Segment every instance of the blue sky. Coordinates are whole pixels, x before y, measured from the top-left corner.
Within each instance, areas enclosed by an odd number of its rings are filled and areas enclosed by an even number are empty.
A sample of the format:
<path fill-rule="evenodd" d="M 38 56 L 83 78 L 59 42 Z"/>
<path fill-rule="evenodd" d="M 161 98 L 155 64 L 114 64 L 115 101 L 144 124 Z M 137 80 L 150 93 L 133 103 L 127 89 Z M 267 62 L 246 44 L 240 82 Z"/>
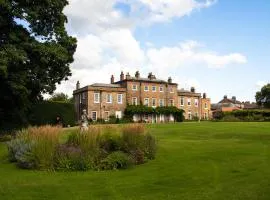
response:
<path fill-rule="evenodd" d="M 58 87 L 58 91 L 65 92 L 71 94 L 76 80 L 81 80 L 82 86 L 96 82 L 109 82 L 110 75 L 114 73 L 117 78 L 121 71 L 133 73 L 139 69 L 145 76 L 151 71 L 160 78 L 166 79 L 170 76 L 179 83 L 179 88 L 197 87 L 197 92 L 206 92 L 213 102 L 219 101 L 224 95 L 235 96 L 241 101 L 254 101 L 255 92 L 264 84 L 270 81 L 270 0 L 264 0 L 253 1 L 249 0 L 167 0 L 158 1 L 144 0 L 114 0 L 110 2 L 103 0 L 97 2 L 84 0 L 71 0 L 69 5 L 65 10 L 69 20 L 67 27 L 69 32 L 78 38 L 78 50 L 75 56 L 75 61 L 72 66 L 73 76 L 70 80 Z"/>

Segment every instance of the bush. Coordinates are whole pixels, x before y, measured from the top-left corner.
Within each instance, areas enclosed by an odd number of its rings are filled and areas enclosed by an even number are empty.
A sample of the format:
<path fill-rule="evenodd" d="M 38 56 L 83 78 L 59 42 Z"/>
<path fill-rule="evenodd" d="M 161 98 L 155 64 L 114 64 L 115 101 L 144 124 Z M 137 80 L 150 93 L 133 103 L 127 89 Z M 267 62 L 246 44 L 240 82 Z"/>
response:
<path fill-rule="evenodd" d="M 99 168 L 102 170 L 112 170 L 121 169 L 125 169 L 133 165 L 132 159 L 125 153 L 124 153 L 120 151 L 115 151 L 117 152 L 113 152 L 106 157 L 106 158 L 101 161 Z"/>
<path fill-rule="evenodd" d="M 11 141 L 12 140 L 12 136 L 7 134 L 3 134 L 5 135 L 0 135 L 0 142 L 4 142 Z"/>
<path fill-rule="evenodd" d="M 7 143 L 9 158 L 10 162 L 16 162 L 19 167 L 30 169 L 49 169 L 75 171 L 84 171 L 90 169 L 102 170 L 109 169 L 114 169 L 127 168 L 134 164 L 141 164 L 150 159 L 154 159 L 156 151 L 156 141 L 154 137 L 148 133 L 142 124 L 132 124 L 134 125 L 118 126 L 109 125 L 105 126 L 90 126 L 88 130 L 81 133 L 79 129 L 72 130 L 65 141 L 61 143 L 58 141 L 61 134 L 61 128 L 48 126 L 40 127 L 39 128 L 33 127 L 22 131 L 17 134 L 16 138 Z"/>
<path fill-rule="evenodd" d="M 72 103 L 58 102 L 44 101 L 44 102 L 34 105 L 31 110 L 31 114 L 29 116 L 29 122 L 30 124 L 35 126 L 48 125 L 55 125 L 56 123 L 56 117 L 59 116 L 61 120 L 62 125 L 65 126 L 74 126 L 76 121 L 75 116 L 75 111 L 74 104 Z"/>

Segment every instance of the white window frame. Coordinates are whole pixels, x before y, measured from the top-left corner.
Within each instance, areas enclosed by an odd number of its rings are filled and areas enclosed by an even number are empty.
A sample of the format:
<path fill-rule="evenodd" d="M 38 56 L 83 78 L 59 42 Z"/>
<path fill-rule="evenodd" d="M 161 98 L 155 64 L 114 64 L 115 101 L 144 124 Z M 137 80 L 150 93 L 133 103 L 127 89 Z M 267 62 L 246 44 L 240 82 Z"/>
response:
<path fill-rule="evenodd" d="M 123 104 L 123 94 L 117 94 L 117 103 L 119 104 Z M 120 100 L 119 102 L 119 98 L 120 96 Z"/>
<path fill-rule="evenodd" d="M 152 92 L 156 92 L 156 86 L 152 86 Z M 155 89 L 154 90 L 154 88 L 155 88 Z"/>
<path fill-rule="evenodd" d="M 185 98 L 184 97 L 180 97 L 180 106 L 184 106 L 185 104 Z"/>
<path fill-rule="evenodd" d="M 144 98 L 144 104 L 145 106 L 149 106 L 149 98 Z M 146 99 L 148 103 L 146 105 Z"/>
<path fill-rule="evenodd" d="M 169 89 L 170 93 L 174 93 L 174 91 L 173 87 L 170 87 Z"/>
<path fill-rule="evenodd" d="M 97 121 L 97 117 L 98 119 L 97 115 L 97 111 L 92 111 L 91 114 L 91 118 L 93 121 Z M 94 113 L 96 113 L 96 117 L 95 115 L 96 119 L 94 119 L 93 114 Z"/>
<path fill-rule="evenodd" d="M 191 98 L 188 98 L 187 105 L 190 106 L 191 106 Z"/>
<path fill-rule="evenodd" d="M 132 105 L 137 105 L 138 105 L 138 101 L 137 97 L 132 97 Z M 134 103 L 133 99 L 134 101 L 135 99 L 135 104 Z"/>
<path fill-rule="evenodd" d="M 149 91 L 149 86 L 147 85 L 144 86 L 144 91 Z M 147 89 L 146 90 L 146 88 L 147 88 Z"/>
<path fill-rule="evenodd" d="M 156 107 L 157 105 L 156 106 L 157 103 L 156 98 L 152 98 L 152 107 Z M 153 102 L 155 102 L 155 105 L 153 105 Z"/>
<path fill-rule="evenodd" d="M 113 101 L 113 98 L 111 93 L 107 93 L 106 96 L 106 103 L 110 103 L 110 105 Z M 109 100 L 108 98 L 109 96 Z"/>
<path fill-rule="evenodd" d="M 134 85 L 133 83 L 132 88 L 133 91 L 137 91 L 138 89 L 138 87 L 135 83 Z M 135 89 L 134 87 L 135 85 Z"/>
<path fill-rule="evenodd" d="M 208 109 L 207 103 L 205 103 L 204 106 L 205 109 Z"/>
<path fill-rule="evenodd" d="M 159 99 L 159 105 L 160 107 L 164 107 L 164 99 Z"/>
<path fill-rule="evenodd" d="M 94 103 L 100 103 L 100 93 L 96 92 L 94 94 Z M 97 94 L 97 98 L 96 100 L 96 96 Z"/>
<path fill-rule="evenodd" d="M 198 107 L 198 103 L 199 103 L 198 99 L 194 99 L 194 103 L 195 107 Z"/>
<path fill-rule="evenodd" d="M 159 87 L 159 92 L 164 92 L 164 87 L 162 86 Z"/>
<path fill-rule="evenodd" d="M 192 120 L 192 112 L 190 110 L 188 113 L 188 120 Z"/>

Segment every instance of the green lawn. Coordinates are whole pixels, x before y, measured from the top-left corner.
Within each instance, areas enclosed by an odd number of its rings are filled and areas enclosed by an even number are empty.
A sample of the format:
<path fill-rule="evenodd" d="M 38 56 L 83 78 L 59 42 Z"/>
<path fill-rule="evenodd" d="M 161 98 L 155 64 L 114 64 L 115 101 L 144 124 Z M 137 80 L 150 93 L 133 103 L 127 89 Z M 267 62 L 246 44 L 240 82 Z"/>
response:
<path fill-rule="evenodd" d="M 4 144 L 0 144 L 0 200 L 10 199 L 15 200 L 31 199 L 35 200 L 42 199 L 70 199 L 74 200 L 78 199 L 147 199 L 203 199 L 219 199 L 230 200 L 237 199 L 245 200 L 270 199 L 270 123 L 205 123 L 166 124 L 150 126 L 150 130 L 157 136 L 159 148 L 156 159 L 145 164 L 127 170 L 117 171 L 107 171 L 97 172 L 93 171 L 68 173 L 62 172 L 44 172 L 18 169 L 14 164 L 10 164 L 6 159 L 6 148 Z"/>

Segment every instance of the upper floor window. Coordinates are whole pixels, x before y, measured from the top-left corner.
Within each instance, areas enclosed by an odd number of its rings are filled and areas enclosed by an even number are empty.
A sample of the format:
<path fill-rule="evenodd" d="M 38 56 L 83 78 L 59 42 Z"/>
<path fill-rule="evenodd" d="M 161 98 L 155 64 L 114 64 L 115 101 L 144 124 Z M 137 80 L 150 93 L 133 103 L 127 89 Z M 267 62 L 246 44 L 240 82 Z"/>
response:
<path fill-rule="evenodd" d="M 195 107 L 198 107 L 198 99 L 195 99 L 194 101 Z"/>
<path fill-rule="evenodd" d="M 152 86 L 152 92 L 156 92 L 156 86 Z"/>
<path fill-rule="evenodd" d="M 137 91 L 137 85 L 133 84 L 135 85 L 132 85 L 132 90 Z"/>
<path fill-rule="evenodd" d="M 144 91 L 149 91 L 149 86 L 144 86 Z"/>
<path fill-rule="evenodd" d="M 100 93 L 94 93 L 94 103 L 100 103 Z"/>
<path fill-rule="evenodd" d="M 187 101 L 188 106 L 191 106 L 191 100 L 192 99 L 188 98 L 188 103 Z"/>
<path fill-rule="evenodd" d="M 160 86 L 159 91 L 161 92 L 165 91 L 163 89 L 163 86 Z"/>
<path fill-rule="evenodd" d="M 184 106 L 184 97 L 180 97 L 180 106 Z"/>
<path fill-rule="evenodd" d="M 152 98 L 152 106 L 155 107 L 156 107 L 156 98 Z"/>
<path fill-rule="evenodd" d="M 145 98 L 144 100 L 144 104 L 145 106 L 149 106 L 149 98 Z"/>
<path fill-rule="evenodd" d="M 132 100 L 132 105 L 137 105 L 137 97 L 133 97 Z"/>
<path fill-rule="evenodd" d="M 162 107 L 164 106 L 164 99 L 160 99 L 159 102 L 159 106 Z"/>
<path fill-rule="evenodd" d="M 174 106 L 174 101 L 175 100 L 171 99 L 169 101 L 169 106 Z"/>
<path fill-rule="evenodd" d="M 174 91 L 173 87 L 170 87 L 169 89 L 170 93 L 174 93 Z"/>
<path fill-rule="evenodd" d="M 206 110 L 208 107 L 206 102 L 204 106 Z"/>
<path fill-rule="evenodd" d="M 112 103 L 112 94 L 107 94 L 107 98 L 105 99 L 107 99 L 107 103 Z"/>
<path fill-rule="evenodd" d="M 123 94 L 118 94 L 117 96 L 117 100 L 118 104 L 122 104 L 123 102 Z"/>

